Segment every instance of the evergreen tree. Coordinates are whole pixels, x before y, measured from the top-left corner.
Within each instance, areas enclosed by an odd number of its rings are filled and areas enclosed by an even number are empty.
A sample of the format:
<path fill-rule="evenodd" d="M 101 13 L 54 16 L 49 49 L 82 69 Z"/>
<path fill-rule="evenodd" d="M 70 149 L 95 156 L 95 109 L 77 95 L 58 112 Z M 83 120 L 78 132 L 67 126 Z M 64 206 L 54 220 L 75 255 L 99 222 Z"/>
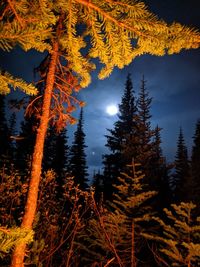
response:
<path fill-rule="evenodd" d="M 183 201 L 185 200 L 188 194 L 188 192 L 184 189 L 188 190 L 188 188 L 185 188 L 186 183 L 187 185 L 188 180 L 190 177 L 190 168 L 188 159 L 187 148 L 185 144 L 182 128 L 180 128 L 180 130 L 177 145 L 177 149 L 175 161 L 175 172 L 172 179 L 172 184 L 174 192 L 174 199 L 176 202 Z"/>
<path fill-rule="evenodd" d="M 11 148 L 10 144 L 9 133 L 6 117 L 5 110 L 5 96 L 1 95 L 0 95 L 0 167 L 7 166 L 8 162 L 8 155 Z"/>
<path fill-rule="evenodd" d="M 83 130 L 83 109 L 81 108 L 80 116 L 78 122 L 77 129 L 74 134 L 74 140 L 71 147 L 70 152 L 69 168 L 72 175 L 74 177 L 75 185 L 79 184 L 80 185 L 80 189 L 84 190 L 88 188 L 87 181 L 87 175 L 88 177 L 85 149 L 87 147 L 85 144 L 85 134 Z"/>
<path fill-rule="evenodd" d="M 167 166 L 166 160 L 163 154 L 161 146 L 161 139 L 160 132 L 161 130 L 157 125 L 154 131 L 155 134 L 153 140 L 152 152 L 152 156 L 150 160 L 150 167 L 149 172 L 152 178 L 151 184 L 153 188 L 157 193 L 155 197 L 155 205 L 156 209 L 160 211 L 162 209 L 168 206 L 171 201 L 171 193 L 169 182 L 169 172 L 170 166 Z"/>
<path fill-rule="evenodd" d="M 44 171 L 48 171 L 48 170 L 52 169 L 52 165 L 54 157 L 55 157 L 56 141 L 56 130 L 54 126 L 50 126 L 47 132 L 47 134 L 45 142 L 44 150 L 43 165 L 43 169 Z"/>
<path fill-rule="evenodd" d="M 158 262 L 160 263 L 159 266 L 174 266 L 181 267 L 185 266 L 190 267 L 194 266 L 199 266 L 200 260 L 200 217 L 194 216 L 194 212 L 196 207 L 193 203 L 187 203 L 181 202 L 180 205 L 171 204 L 171 209 L 164 209 L 165 219 L 163 220 L 157 217 L 153 217 L 153 221 L 154 220 L 159 223 L 162 228 L 161 234 L 143 234 L 146 238 L 157 241 L 158 243 L 159 252 L 155 250 L 154 255 Z"/>
<path fill-rule="evenodd" d="M 25 116 L 25 117 L 23 121 L 21 123 L 21 127 L 19 135 L 19 139 L 17 140 L 16 147 L 16 167 L 22 177 L 26 177 L 29 172 L 30 172 L 32 156 L 35 142 L 37 125 L 37 120 L 34 116 L 34 115 L 29 116 L 31 117 Z"/>
<path fill-rule="evenodd" d="M 10 141 L 10 149 L 9 154 L 10 162 L 14 163 L 15 162 L 16 154 L 16 138 L 15 140 L 16 132 L 16 113 L 14 112 L 10 115 L 8 129 Z"/>
<path fill-rule="evenodd" d="M 155 133 L 151 128 L 151 122 L 150 120 L 152 116 L 151 117 L 150 111 L 152 100 L 153 99 L 149 97 L 149 94 L 146 87 L 146 82 L 144 79 L 144 75 L 141 81 L 141 84 L 138 101 L 137 105 L 138 105 L 137 129 L 138 143 L 138 147 L 136 159 L 142 166 L 144 169 L 145 174 L 148 179 L 148 184 L 152 184 L 151 176 L 150 171 L 149 173 L 151 163 L 150 162 L 153 155 L 153 142 L 152 138 L 154 137 Z"/>
<path fill-rule="evenodd" d="M 130 139 L 135 136 L 135 125 L 134 116 L 136 113 L 137 107 L 136 109 L 133 87 L 131 79 L 130 74 L 128 74 L 123 95 L 119 106 L 118 121 L 116 121 L 114 125 L 114 129 L 108 130 L 111 135 L 106 135 L 107 141 L 106 145 L 112 153 L 104 155 L 104 173 L 105 181 L 104 179 L 105 198 L 110 198 L 112 194 L 113 190 L 113 184 L 116 183 L 118 177 L 120 173 L 132 159 L 135 155 L 135 151 L 134 147 L 130 146 Z M 129 148 L 129 151 L 126 149 Z"/>
<path fill-rule="evenodd" d="M 99 173 L 94 173 L 92 183 L 93 188 L 94 186 L 94 195 L 96 202 L 100 205 L 103 200 L 103 190 L 104 176 L 100 173 L 100 169 L 98 172 Z"/>
<path fill-rule="evenodd" d="M 65 128 L 58 132 L 55 126 L 50 126 L 48 130 L 46 141 L 45 143 L 44 156 L 43 162 L 44 170 L 53 169 L 57 176 L 62 177 L 64 177 L 63 176 L 67 170 L 68 166 L 68 151 L 69 149 L 67 143 L 67 129 Z"/>
<path fill-rule="evenodd" d="M 140 259 L 139 254 L 144 244 L 143 243 L 141 234 L 143 230 L 142 225 L 146 220 L 148 221 L 151 212 L 148 206 L 144 203 L 156 193 L 154 191 L 145 191 L 143 183 L 144 175 L 138 169 L 138 164 L 133 163 L 127 167 L 127 172 L 121 174 L 118 178 L 119 183 L 116 185 L 118 193 L 114 195 L 114 201 L 106 208 L 103 206 L 97 207 L 95 201 L 93 202 L 94 216 L 89 220 L 87 225 L 80 234 L 78 246 L 81 248 L 81 255 L 84 255 L 83 259 L 82 266 L 92 266 L 95 262 L 99 266 L 106 266 L 107 262 L 112 262 L 111 266 L 138 266 L 151 266 L 145 257 L 143 255 Z"/>
<path fill-rule="evenodd" d="M 17 113 L 13 112 L 10 117 L 9 120 L 9 126 L 8 128 L 10 137 L 13 138 L 11 137 L 15 137 L 16 133 L 16 114 Z"/>
<path fill-rule="evenodd" d="M 45 143 L 44 153 L 43 164 L 43 171 L 53 170 L 55 174 L 56 178 L 56 182 L 58 186 L 57 195 L 58 199 L 62 198 L 63 196 L 63 187 L 69 167 L 68 158 L 69 148 L 67 144 L 67 129 L 65 128 L 58 132 L 55 126 L 50 126 L 47 133 L 47 137 Z"/>
<path fill-rule="evenodd" d="M 127 154 L 131 154 L 132 158 L 141 164 L 142 167 L 145 174 L 146 183 L 150 186 L 149 189 L 151 190 L 155 190 L 155 187 L 158 181 L 156 181 L 156 177 L 154 177 L 152 172 L 155 168 L 154 163 L 156 164 L 156 157 L 157 161 L 161 159 L 162 155 L 159 141 L 161 142 L 159 134 L 160 129 L 157 127 L 156 131 L 151 129 L 151 117 L 150 111 L 152 100 L 146 87 L 146 82 L 143 75 L 143 77 L 141 81 L 141 85 L 137 102 L 137 112 L 132 117 L 133 122 L 132 123 L 132 134 L 128 136 L 128 140 L 124 144 L 124 153 L 123 158 Z"/>
<path fill-rule="evenodd" d="M 29 244 L 33 242 L 33 238 L 34 234 L 33 230 L 22 229 L 19 227 L 14 227 L 10 228 L 4 227 L 0 227 L 0 257 L 1 259 L 5 257 L 16 245 L 16 244 L 20 242 L 24 242 L 27 244 Z M 8 266 L 7 263 L 9 263 L 2 260 L 1 261 L 1 262 L 3 265 L 0 266 Z M 3 264 L 5 263 L 6 265 Z"/>
<path fill-rule="evenodd" d="M 192 179 L 191 184 L 192 182 L 192 187 L 190 191 L 190 195 L 193 202 L 198 205 L 198 210 L 200 211 L 199 201 L 200 197 L 200 120 L 198 120 L 196 124 L 196 127 L 194 137 L 193 136 L 194 144 L 192 150 L 191 164 L 192 170 L 191 169 L 192 175 Z"/>

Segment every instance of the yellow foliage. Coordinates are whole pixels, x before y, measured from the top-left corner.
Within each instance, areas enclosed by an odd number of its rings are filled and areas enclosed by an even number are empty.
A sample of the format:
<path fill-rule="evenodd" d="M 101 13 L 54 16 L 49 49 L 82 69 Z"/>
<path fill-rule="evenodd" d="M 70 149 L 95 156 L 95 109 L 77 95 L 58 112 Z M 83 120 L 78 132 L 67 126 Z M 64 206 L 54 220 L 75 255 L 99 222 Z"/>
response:
<path fill-rule="evenodd" d="M 31 95 L 35 95 L 37 94 L 37 90 L 35 86 L 33 84 L 29 84 L 18 78 L 16 78 L 12 77 L 9 73 L 5 72 L 6 73 L 0 74 L 0 94 L 6 94 L 10 92 L 10 87 L 12 87 L 14 89 L 18 88 L 27 94 Z"/>
<path fill-rule="evenodd" d="M 0 24 L 0 48 L 8 51 L 18 44 L 26 51 L 33 48 L 41 52 L 47 50 L 51 52 L 53 42 L 56 38 L 60 44 L 60 51 L 67 61 L 69 66 L 78 77 L 81 87 L 86 87 L 91 81 L 90 71 L 95 69 L 95 64 L 90 60 L 97 57 L 103 66 L 99 74 L 100 79 L 107 77 L 112 71 L 116 67 L 122 68 L 127 65 L 136 57 L 146 53 L 159 56 L 166 54 L 178 53 L 183 49 L 198 48 L 200 44 L 200 35 L 198 31 L 176 23 L 168 25 L 163 21 L 159 19 L 147 9 L 146 5 L 142 2 L 126 0 L 105 0 L 101 1 L 97 0 L 47 0 L 35 0 L 31 1 L 23 0 L 18 1 L 12 1 L 12 6 L 8 6 L 8 10 L 6 10 L 4 1 L 0 4 L 1 10 L 5 9 L 4 18 Z M 61 26 L 56 29 L 55 25 L 59 24 L 62 19 Z"/>
<path fill-rule="evenodd" d="M 152 218 L 159 223 L 163 230 L 163 235 L 147 234 L 143 234 L 147 239 L 151 239 L 156 241 L 160 243 L 160 248 L 161 256 L 157 257 L 169 262 L 169 266 L 198 266 L 200 259 L 200 223 L 199 218 L 193 218 L 193 211 L 196 206 L 192 203 L 185 203 L 181 202 L 180 205 L 172 204 L 171 206 L 172 210 L 164 209 L 164 211 L 167 217 L 167 223 L 163 220 L 156 217 Z"/>

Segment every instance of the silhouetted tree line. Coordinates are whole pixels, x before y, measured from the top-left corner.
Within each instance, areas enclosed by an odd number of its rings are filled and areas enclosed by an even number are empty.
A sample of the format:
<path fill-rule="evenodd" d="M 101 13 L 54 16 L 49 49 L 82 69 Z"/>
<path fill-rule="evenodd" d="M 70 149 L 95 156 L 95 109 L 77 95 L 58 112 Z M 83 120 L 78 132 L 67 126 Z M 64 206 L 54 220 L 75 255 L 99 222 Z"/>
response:
<path fill-rule="evenodd" d="M 183 132 L 181 127 L 177 142 L 177 150 L 174 163 L 167 163 L 162 151 L 161 144 L 162 142 L 160 133 L 162 129 L 157 125 L 154 129 L 151 125 L 151 110 L 152 99 L 149 95 L 146 85 L 146 81 L 142 77 L 140 91 L 138 97 L 136 97 L 130 75 L 128 75 L 124 91 L 119 108 L 118 119 L 114 124 L 114 128 L 108 130 L 106 147 L 109 149 L 110 153 L 102 156 L 104 165 L 103 174 L 98 173 L 94 175 L 94 185 L 97 189 L 97 200 L 101 195 L 98 191 L 102 192 L 105 199 L 112 200 L 112 195 L 115 191 L 115 187 L 117 179 L 120 175 L 120 173 L 126 171 L 127 166 L 134 158 L 134 161 L 141 164 L 145 177 L 145 182 L 148 189 L 157 191 L 157 195 L 154 203 L 157 208 L 162 208 L 167 206 L 171 203 L 185 201 L 194 201 L 197 205 L 199 202 L 199 197 L 200 193 L 198 184 L 200 176 L 199 170 L 200 156 L 200 120 L 197 121 L 195 133 L 193 138 L 194 142 L 192 149 L 192 155 L 190 160 L 188 157 L 187 148 L 185 144 Z"/>
<path fill-rule="evenodd" d="M 151 266 L 199 266 L 200 260 L 198 252 L 200 248 L 200 242 L 198 234 L 200 230 L 199 220 L 195 218 L 200 215 L 200 120 L 197 121 L 194 135 L 191 159 L 188 158 L 187 148 L 185 144 L 183 131 L 181 127 L 177 143 L 177 150 L 174 163 L 168 165 L 161 149 L 161 129 L 158 125 L 153 129 L 151 122 L 151 110 L 152 99 L 149 95 L 144 77 L 142 77 L 140 91 L 136 97 L 130 73 L 126 81 L 123 95 L 119 107 L 118 118 L 113 128 L 108 130 L 106 146 L 110 152 L 103 156 L 103 172 L 95 173 L 92 179 L 92 188 L 89 188 L 85 147 L 86 149 L 84 128 L 83 107 L 81 109 L 79 118 L 71 147 L 68 145 L 67 128 L 59 129 L 53 123 L 48 129 L 43 158 L 42 182 L 40 186 L 38 206 L 34 226 L 34 242 L 30 236 L 29 255 L 25 262 L 31 266 Z M 0 95 L 0 167 L 1 189 L 0 204 L 1 208 L 0 229 L 0 254 L 3 266 L 8 266 L 10 262 L 9 249 L 13 247 L 21 238 L 25 238 L 25 234 L 17 230 L 22 218 L 29 180 L 29 176 L 38 121 L 33 112 L 23 119 L 18 135 L 16 128 L 16 116 L 13 112 L 10 117 L 6 116 L 5 96 Z M 15 230 L 6 233 L 5 226 Z"/>

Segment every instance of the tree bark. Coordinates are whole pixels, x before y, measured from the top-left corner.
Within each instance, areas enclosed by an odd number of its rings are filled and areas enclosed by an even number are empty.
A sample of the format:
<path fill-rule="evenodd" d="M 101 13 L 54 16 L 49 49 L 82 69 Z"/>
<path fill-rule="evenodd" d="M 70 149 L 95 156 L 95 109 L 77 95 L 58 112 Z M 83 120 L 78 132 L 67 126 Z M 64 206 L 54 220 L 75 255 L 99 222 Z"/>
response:
<path fill-rule="evenodd" d="M 50 112 L 52 92 L 53 90 L 55 78 L 56 67 L 58 55 L 58 44 L 56 41 L 53 46 L 53 50 L 51 56 L 51 60 L 49 66 L 44 94 L 43 102 L 42 107 L 42 113 L 39 126 L 37 132 L 33 155 L 30 181 L 27 199 L 26 203 L 24 216 L 22 221 L 21 228 L 31 230 L 34 219 L 36 212 L 38 195 L 40 179 L 42 166 L 42 162 L 44 146 L 45 138 L 48 127 L 49 116 Z M 13 251 L 11 267 L 24 267 L 24 261 L 26 246 L 27 245 L 22 242 L 17 244 L 14 251 Z"/>

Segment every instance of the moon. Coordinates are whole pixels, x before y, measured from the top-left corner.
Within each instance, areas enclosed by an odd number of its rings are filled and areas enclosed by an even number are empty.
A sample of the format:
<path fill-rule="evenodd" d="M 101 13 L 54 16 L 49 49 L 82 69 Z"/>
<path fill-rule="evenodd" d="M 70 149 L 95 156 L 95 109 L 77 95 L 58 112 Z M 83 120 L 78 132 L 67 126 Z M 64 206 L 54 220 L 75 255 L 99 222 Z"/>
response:
<path fill-rule="evenodd" d="M 106 111 L 106 113 L 110 115 L 111 116 L 113 116 L 117 114 L 118 112 L 118 107 L 116 105 L 112 104 L 112 105 L 107 106 Z"/>

